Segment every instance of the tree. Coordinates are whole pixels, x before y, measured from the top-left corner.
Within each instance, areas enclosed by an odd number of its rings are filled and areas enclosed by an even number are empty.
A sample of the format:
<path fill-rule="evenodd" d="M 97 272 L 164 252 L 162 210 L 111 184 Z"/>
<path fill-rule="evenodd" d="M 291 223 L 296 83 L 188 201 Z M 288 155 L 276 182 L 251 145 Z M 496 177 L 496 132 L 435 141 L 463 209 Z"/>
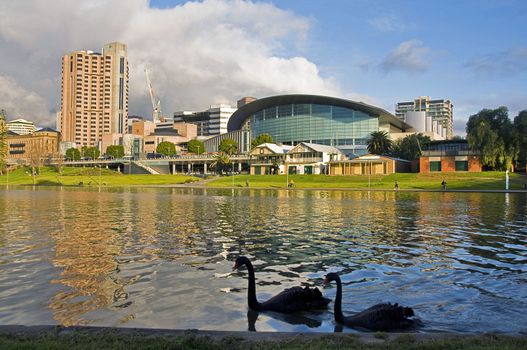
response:
<path fill-rule="evenodd" d="M 6 168 L 7 146 L 7 128 L 5 122 L 5 112 L 4 110 L 0 110 L 0 175 L 4 173 L 3 172 L 4 168 Z"/>
<path fill-rule="evenodd" d="M 505 170 L 510 168 L 517 156 L 518 152 L 518 147 L 514 135 L 512 123 L 508 117 L 508 109 L 505 107 L 500 107 L 496 109 L 484 109 L 474 115 L 470 116 L 466 126 L 467 140 L 470 148 L 479 153 L 480 160 L 483 166 L 499 170 Z"/>
<path fill-rule="evenodd" d="M 219 151 L 228 154 L 228 155 L 232 155 L 236 153 L 238 149 L 238 143 L 234 140 L 230 138 L 225 138 L 220 142 L 219 147 Z"/>
<path fill-rule="evenodd" d="M 398 140 L 392 144 L 392 150 L 390 154 L 396 157 L 408 160 L 413 160 L 418 159 L 421 155 L 421 151 L 424 145 L 430 144 L 430 138 L 420 133 L 410 135 Z"/>
<path fill-rule="evenodd" d="M 123 158 L 125 153 L 124 152 L 124 146 L 122 145 L 111 145 L 107 147 L 106 151 L 106 155 L 111 157 L 114 158 Z"/>
<path fill-rule="evenodd" d="M 205 149 L 204 143 L 196 139 L 192 140 L 190 140 L 187 145 L 187 148 L 189 152 L 197 154 L 201 154 L 205 153 L 206 150 Z"/>
<path fill-rule="evenodd" d="M 80 152 L 78 149 L 74 148 L 69 148 L 68 150 L 67 148 L 65 155 L 68 160 L 73 160 L 75 161 L 80 160 L 81 156 Z"/>
<path fill-rule="evenodd" d="M 156 149 L 156 152 L 162 154 L 166 156 L 172 156 L 176 155 L 176 148 L 174 143 L 168 141 L 164 141 L 160 143 L 159 143 Z"/>
<path fill-rule="evenodd" d="M 388 135 L 387 131 L 377 131 L 371 133 L 369 138 L 367 142 L 367 148 L 370 153 L 380 155 L 389 153 L 392 147 L 392 142 Z"/>
<path fill-rule="evenodd" d="M 522 110 L 514 119 L 513 126 L 514 124 L 514 131 L 518 149 L 518 155 L 517 159 L 520 167 L 523 167 L 527 172 L 527 110 Z"/>
<path fill-rule="evenodd" d="M 100 152 L 98 148 L 93 146 L 89 147 L 85 146 L 84 145 L 81 149 L 82 156 L 85 158 L 91 159 L 95 160 L 96 159 L 100 156 Z"/>
<path fill-rule="evenodd" d="M 224 171 L 228 171 L 231 163 L 231 160 L 229 156 L 225 153 L 221 153 L 214 156 L 212 161 L 211 166 L 215 169 L 216 173 L 222 174 Z"/>
<path fill-rule="evenodd" d="M 265 143 L 273 143 L 273 139 L 271 135 L 264 133 L 265 134 L 261 134 L 251 141 L 251 149 L 253 149 L 258 146 Z"/>

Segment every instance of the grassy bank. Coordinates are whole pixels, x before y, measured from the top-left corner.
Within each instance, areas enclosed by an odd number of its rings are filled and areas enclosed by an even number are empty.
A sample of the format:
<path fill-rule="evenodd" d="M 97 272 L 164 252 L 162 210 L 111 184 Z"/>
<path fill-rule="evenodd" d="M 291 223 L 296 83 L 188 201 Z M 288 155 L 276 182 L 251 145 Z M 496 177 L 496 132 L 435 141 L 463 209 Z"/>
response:
<path fill-rule="evenodd" d="M 77 186 L 81 183 L 85 186 L 112 186 L 154 185 L 167 184 L 180 184 L 200 180 L 197 178 L 184 175 L 128 175 L 107 169 L 103 168 L 64 168 L 61 174 L 53 168 L 43 166 L 40 170 L 40 174 L 35 176 L 35 185 L 66 186 Z M 0 176 L 0 185 L 4 185 L 8 183 L 11 185 L 33 185 L 33 176 L 28 168 L 20 168 L 11 172 L 7 175 Z"/>
<path fill-rule="evenodd" d="M 87 334 L 80 332 L 74 331 L 67 334 L 59 334 L 47 333 L 36 335 L 0 335 L 0 349 L 127 349 L 216 349 L 220 350 L 231 349 L 235 350 L 300 349 L 315 350 L 322 349 L 362 349 L 367 350 L 394 349 L 427 349 L 431 350 L 448 349 L 495 350 L 493 349 L 510 350 L 523 349 L 527 348 L 527 338 L 490 335 L 460 337 L 446 336 L 438 338 L 430 338 L 418 339 L 413 335 L 401 335 L 392 337 L 385 334 L 379 334 L 365 341 L 355 334 L 329 334 L 317 336 L 304 336 L 300 335 L 280 336 L 278 340 L 260 340 L 249 337 L 239 336 L 212 337 L 198 335 L 191 333 L 176 336 L 155 334 L 116 334 L 109 331 L 105 333 Z"/>
<path fill-rule="evenodd" d="M 220 177 L 207 183 L 208 187 L 246 187 L 248 182 L 250 188 L 287 188 L 287 180 L 293 180 L 295 188 L 306 188 L 379 189 L 393 190 L 396 180 L 400 189 L 423 190 L 440 190 L 442 180 L 447 181 L 447 189 L 454 190 L 505 190 L 505 172 L 483 172 L 481 173 L 433 173 L 429 174 L 411 173 L 402 173 L 387 175 L 377 175 L 369 177 L 365 175 L 358 176 L 292 175 L 287 177 L 283 175 L 241 175 Z M 179 184 L 198 181 L 198 178 L 184 175 L 129 175 L 103 168 L 64 168 L 61 175 L 54 168 L 42 167 L 40 173 L 35 178 L 35 185 L 78 186 L 80 182 L 85 186 L 123 186 L 146 185 L 164 185 Z M 9 179 L 6 175 L 0 176 L 0 185 L 33 185 L 33 179 L 28 168 L 19 168 L 9 174 Z M 527 174 L 511 173 L 509 189 L 514 190 L 524 189 L 524 185 L 527 181 Z"/>
<path fill-rule="evenodd" d="M 295 188 L 324 188 L 393 189 L 396 180 L 400 189 L 428 190 L 433 189 L 439 190 L 444 179 L 447 183 L 447 189 L 466 190 L 505 190 L 505 172 L 483 172 L 481 173 L 433 173 L 429 174 L 411 173 L 400 173 L 388 175 L 376 175 L 369 177 L 365 175 L 345 176 L 303 175 L 290 175 L 288 179 L 285 175 L 242 175 L 234 176 L 234 186 L 245 187 L 247 180 L 250 187 L 287 188 L 287 179 L 293 181 Z M 524 185 L 527 181 L 527 174 L 510 173 L 509 189 L 524 189 Z M 207 186 L 214 187 L 228 187 L 233 185 L 233 177 L 222 177 L 208 183 Z"/>

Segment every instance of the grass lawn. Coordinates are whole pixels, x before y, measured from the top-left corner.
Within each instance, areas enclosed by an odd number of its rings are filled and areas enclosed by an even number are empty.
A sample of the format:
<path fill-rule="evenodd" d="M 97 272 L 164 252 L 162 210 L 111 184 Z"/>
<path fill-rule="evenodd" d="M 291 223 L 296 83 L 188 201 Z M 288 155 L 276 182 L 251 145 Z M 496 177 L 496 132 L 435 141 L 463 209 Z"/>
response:
<path fill-rule="evenodd" d="M 84 186 L 99 186 L 99 182 L 102 186 L 113 186 L 151 185 L 170 184 L 180 184 L 190 182 L 198 181 L 198 178 L 184 175 L 128 175 L 107 169 L 103 168 L 90 168 L 68 167 L 64 167 L 61 175 L 54 168 L 48 167 L 42 167 L 39 175 L 35 176 L 35 185 L 68 186 L 78 186 L 81 181 Z M 8 180 L 10 185 L 33 185 L 33 177 L 29 168 L 20 168 L 9 173 L 9 180 L 6 175 L 0 176 L 0 185 L 6 185 Z"/>
<path fill-rule="evenodd" d="M 412 334 L 390 337 L 386 334 L 376 334 L 374 341 L 364 342 L 357 335 L 349 334 L 330 334 L 317 337 L 301 337 L 293 335 L 276 341 L 249 340 L 233 336 L 229 336 L 218 339 L 195 335 L 191 333 L 179 336 L 159 335 L 128 335 L 116 334 L 111 332 L 92 334 L 85 334 L 81 332 L 74 331 L 67 334 L 54 334 L 50 333 L 37 335 L 0 335 L 0 349 L 92 349 L 96 350 L 109 349 L 121 349 L 125 350 L 140 349 L 173 349 L 198 350 L 205 349 L 230 350 L 305 349 L 309 350 L 340 349 L 367 349 L 371 350 L 390 349 L 421 349 L 438 350 L 442 349 L 505 350 L 525 349 L 527 345 L 527 338 L 490 335 L 482 335 L 470 337 L 454 337 L 439 339 L 417 340 Z"/>
<path fill-rule="evenodd" d="M 309 175 L 290 175 L 288 178 L 284 175 L 240 175 L 234 176 L 234 186 L 245 187 L 248 180 L 250 187 L 287 188 L 287 179 L 294 180 L 294 188 L 346 188 L 367 189 L 370 183 L 371 189 L 393 189 L 396 180 L 400 189 L 431 189 L 440 190 L 443 179 L 447 182 L 447 189 L 480 190 L 505 190 L 505 172 L 485 172 L 477 173 L 459 172 L 457 173 L 432 173 L 428 174 L 412 173 L 400 173 L 388 175 L 375 175 L 370 178 L 366 175 L 344 176 Z M 509 189 L 524 189 L 524 185 L 527 181 L 527 174 L 510 173 Z M 228 187 L 233 185 L 233 177 L 225 176 L 206 184 L 211 187 Z"/>
<path fill-rule="evenodd" d="M 428 174 L 412 173 L 402 173 L 387 175 L 375 175 L 370 178 L 366 175 L 344 176 L 309 175 L 291 175 L 287 177 L 283 175 L 241 175 L 220 177 L 207 183 L 208 187 L 246 187 L 247 181 L 250 188 L 287 188 L 287 180 L 293 180 L 295 188 L 326 188 L 359 189 L 393 189 L 396 180 L 400 189 L 425 190 L 440 190 L 443 179 L 447 182 L 447 189 L 454 190 L 503 190 L 505 186 L 505 172 L 493 172 L 467 173 L 459 172 L 457 173 L 432 173 Z M 77 186 L 82 182 L 84 186 L 109 186 L 162 185 L 179 184 L 198 181 L 198 178 L 185 175 L 127 175 L 107 169 L 70 167 L 65 167 L 61 175 L 52 167 L 42 167 L 40 173 L 35 178 L 35 185 Z M 33 185 L 33 178 L 30 174 L 29 168 L 19 168 L 9 174 L 9 180 L 6 175 L 0 176 L 0 185 L 29 185 Z M 510 190 L 517 190 L 524 189 L 524 185 L 527 181 L 527 175 L 523 173 L 510 173 Z"/>

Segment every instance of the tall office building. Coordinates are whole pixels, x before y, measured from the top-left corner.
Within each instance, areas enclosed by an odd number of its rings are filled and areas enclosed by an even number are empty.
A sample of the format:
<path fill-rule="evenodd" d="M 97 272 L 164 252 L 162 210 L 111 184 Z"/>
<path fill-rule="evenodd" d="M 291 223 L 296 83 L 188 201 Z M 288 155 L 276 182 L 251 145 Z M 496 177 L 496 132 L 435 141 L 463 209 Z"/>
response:
<path fill-rule="evenodd" d="M 450 100 L 441 99 L 433 100 L 428 96 L 422 96 L 424 97 L 419 97 L 410 102 L 401 102 L 397 103 L 396 108 L 395 115 L 399 118 L 406 121 L 406 112 L 425 112 L 427 117 L 431 118 L 432 122 L 440 124 L 442 128 L 446 130 L 445 138 L 450 139 L 453 137 L 453 105 Z"/>
<path fill-rule="evenodd" d="M 102 134 L 126 133 L 128 126 L 128 72 L 127 49 L 125 44 L 114 42 L 104 46 L 101 53 L 84 50 L 70 53 L 62 57 L 62 79 L 60 125 L 57 125 L 57 129 L 61 130 L 63 141 L 76 143 L 77 147 L 86 146 L 97 146 L 102 139 Z"/>

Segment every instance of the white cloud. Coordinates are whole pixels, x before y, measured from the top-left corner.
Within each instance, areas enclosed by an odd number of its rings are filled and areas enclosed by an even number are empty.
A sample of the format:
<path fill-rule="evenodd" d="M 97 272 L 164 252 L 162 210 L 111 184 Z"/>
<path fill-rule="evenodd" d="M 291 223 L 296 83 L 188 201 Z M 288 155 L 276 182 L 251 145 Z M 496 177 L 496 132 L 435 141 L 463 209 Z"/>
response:
<path fill-rule="evenodd" d="M 44 98 L 34 91 L 29 91 L 19 86 L 15 80 L 8 76 L 0 75 L 0 109 L 5 109 L 9 120 L 21 118 L 32 120 L 36 125 L 45 124 L 49 124 L 49 121 L 55 117 L 49 110 L 49 104 Z"/>
<path fill-rule="evenodd" d="M 34 110 L 36 115 L 48 115 L 52 108 L 60 109 L 60 74 L 61 56 L 74 50 L 87 49 L 98 50 L 107 42 L 120 41 L 127 44 L 130 67 L 130 113 L 150 116 L 151 110 L 143 69 L 147 67 L 155 89 L 162 102 L 163 110 L 167 116 L 178 109 L 206 109 L 210 104 L 234 102 L 245 94 L 260 97 L 283 93 L 313 93 L 339 96 L 341 92 L 334 80 L 321 76 L 316 64 L 303 57 L 280 57 L 278 53 L 306 39 L 311 24 L 308 19 L 266 3 L 256 3 L 239 0 L 207 0 L 200 2 L 190 2 L 168 9 L 150 8 L 147 0 L 96 0 L 79 2 L 67 0 L 44 1 L 29 0 L 8 2 L 2 5 L 0 15 L 0 74 L 8 74 L 16 80 L 15 86 L 40 94 L 44 101 L 38 104 L 42 110 Z M 0 101 L 16 107 L 16 102 Z M 48 125 L 55 120 L 51 116 Z M 10 88 L 1 86 L 1 90 Z"/>
<path fill-rule="evenodd" d="M 527 47 L 517 47 L 513 48 L 510 48 L 504 51 L 475 58 L 466 63 L 465 66 L 472 70 L 476 75 L 483 76 L 499 76 L 503 77 L 510 76 L 527 72 Z"/>
<path fill-rule="evenodd" d="M 430 63 L 430 48 L 423 46 L 422 42 L 418 40 L 409 40 L 402 43 L 385 57 L 381 63 L 381 69 L 385 72 L 397 71 L 398 70 L 413 73 L 426 71 L 429 67 Z"/>
<path fill-rule="evenodd" d="M 368 21 L 369 25 L 375 29 L 382 32 L 401 32 L 405 30 L 407 25 L 403 22 L 398 16 L 391 14 L 386 15 L 374 18 Z"/>

